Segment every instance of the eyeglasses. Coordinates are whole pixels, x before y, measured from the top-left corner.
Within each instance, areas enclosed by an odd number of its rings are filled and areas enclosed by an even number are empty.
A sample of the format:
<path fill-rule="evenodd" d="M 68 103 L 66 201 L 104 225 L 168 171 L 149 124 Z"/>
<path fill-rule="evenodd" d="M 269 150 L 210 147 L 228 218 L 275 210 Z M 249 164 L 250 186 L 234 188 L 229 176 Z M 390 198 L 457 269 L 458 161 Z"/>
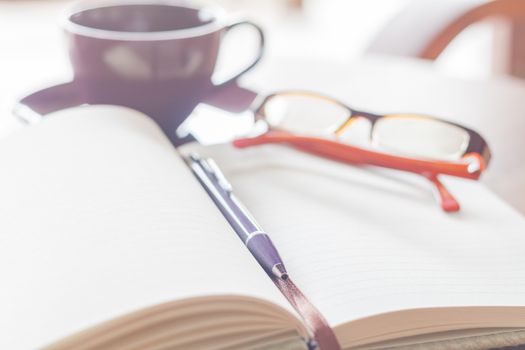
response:
<path fill-rule="evenodd" d="M 433 185 L 442 209 L 448 213 L 460 210 L 459 203 L 437 177 L 442 174 L 477 180 L 488 165 L 490 158 L 490 151 L 484 139 L 476 132 L 460 125 L 429 116 L 413 114 L 399 114 L 381 115 L 355 110 L 337 100 L 314 93 L 294 91 L 289 91 L 267 95 L 254 109 L 256 120 L 264 122 L 267 126 L 266 131 L 259 136 L 234 140 L 234 145 L 241 148 L 265 144 L 287 144 L 304 151 L 350 164 L 372 165 L 415 173 L 427 178 Z M 367 126 L 364 142 L 358 143 L 356 137 L 357 124 L 362 124 L 363 120 Z"/>

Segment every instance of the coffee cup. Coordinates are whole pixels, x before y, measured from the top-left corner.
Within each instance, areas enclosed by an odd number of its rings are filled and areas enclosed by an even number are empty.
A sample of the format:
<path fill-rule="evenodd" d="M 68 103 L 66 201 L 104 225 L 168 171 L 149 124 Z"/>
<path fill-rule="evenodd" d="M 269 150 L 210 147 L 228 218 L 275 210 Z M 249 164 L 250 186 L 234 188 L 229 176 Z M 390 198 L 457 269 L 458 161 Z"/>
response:
<path fill-rule="evenodd" d="M 146 113 L 162 126 L 165 131 L 171 133 L 201 100 L 233 82 L 243 74 L 255 66 L 262 56 L 264 47 L 264 36 L 260 27 L 249 21 L 232 22 L 222 10 L 208 7 L 195 7 L 179 1 L 161 0 L 89 0 L 75 5 L 66 12 L 62 25 L 65 32 L 74 74 L 72 81 L 41 90 L 22 99 L 16 109 L 18 115 L 27 118 L 82 104 L 112 104 L 126 106 Z M 223 37 L 231 30 L 243 26 L 253 27 L 257 35 L 258 49 L 252 61 L 232 76 L 218 83 L 214 80 L 217 60 Z"/>

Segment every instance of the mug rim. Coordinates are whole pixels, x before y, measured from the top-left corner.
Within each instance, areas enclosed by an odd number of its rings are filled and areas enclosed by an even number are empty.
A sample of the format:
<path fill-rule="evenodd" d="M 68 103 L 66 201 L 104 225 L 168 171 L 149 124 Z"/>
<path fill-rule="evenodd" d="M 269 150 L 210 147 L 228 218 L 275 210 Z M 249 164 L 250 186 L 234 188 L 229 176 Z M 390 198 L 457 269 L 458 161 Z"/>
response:
<path fill-rule="evenodd" d="M 225 12 L 222 8 L 215 6 L 204 6 L 200 7 L 180 0 L 81 0 L 69 6 L 64 12 L 61 25 L 64 30 L 71 33 L 83 36 L 109 40 L 130 41 L 151 41 L 181 39 L 197 37 L 209 34 L 217 31 L 227 26 Z M 193 27 L 160 31 L 145 32 L 141 32 L 110 30 L 83 25 L 72 21 L 72 16 L 88 10 L 118 6 L 126 6 L 129 5 L 162 5 L 178 7 L 199 11 L 204 9 L 213 15 L 211 22 Z"/>

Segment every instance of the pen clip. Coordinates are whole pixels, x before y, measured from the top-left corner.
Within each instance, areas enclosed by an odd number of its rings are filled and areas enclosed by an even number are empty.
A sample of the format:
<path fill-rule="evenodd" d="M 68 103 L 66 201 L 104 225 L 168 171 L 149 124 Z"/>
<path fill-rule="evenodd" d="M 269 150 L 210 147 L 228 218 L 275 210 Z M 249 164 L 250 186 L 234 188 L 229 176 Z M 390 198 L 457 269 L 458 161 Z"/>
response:
<path fill-rule="evenodd" d="M 218 166 L 213 159 L 209 158 L 205 159 L 201 158 L 198 154 L 192 153 L 189 157 L 191 161 L 199 165 L 202 170 L 208 175 L 214 178 L 218 185 L 227 193 L 231 193 L 233 189 L 231 184 L 226 178 Z"/>
<path fill-rule="evenodd" d="M 223 190 L 229 193 L 231 193 L 233 189 L 231 184 L 226 178 L 214 160 L 210 158 L 207 159 L 203 161 L 206 167 L 207 167 L 211 174 L 213 174 L 219 185 Z"/>
<path fill-rule="evenodd" d="M 228 181 L 215 161 L 210 158 L 205 159 L 200 159 L 200 162 L 207 172 L 211 175 L 217 180 L 217 184 L 225 191 L 229 193 L 233 190 L 231 183 Z"/>

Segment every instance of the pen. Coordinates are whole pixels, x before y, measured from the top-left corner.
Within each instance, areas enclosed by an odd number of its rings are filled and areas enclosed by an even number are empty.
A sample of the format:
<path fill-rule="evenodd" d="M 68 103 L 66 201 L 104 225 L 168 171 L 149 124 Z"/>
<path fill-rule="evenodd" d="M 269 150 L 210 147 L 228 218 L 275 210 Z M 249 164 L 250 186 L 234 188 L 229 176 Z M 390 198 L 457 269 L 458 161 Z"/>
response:
<path fill-rule="evenodd" d="M 229 223 L 248 249 L 267 273 L 284 280 L 288 279 L 288 274 L 280 257 L 275 247 L 266 232 L 262 229 L 249 212 L 234 194 L 232 187 L 215 162 L 211 159 L 203 159 L 195 153 L 189 156 L 188 163 L 193 172 Z"/>

